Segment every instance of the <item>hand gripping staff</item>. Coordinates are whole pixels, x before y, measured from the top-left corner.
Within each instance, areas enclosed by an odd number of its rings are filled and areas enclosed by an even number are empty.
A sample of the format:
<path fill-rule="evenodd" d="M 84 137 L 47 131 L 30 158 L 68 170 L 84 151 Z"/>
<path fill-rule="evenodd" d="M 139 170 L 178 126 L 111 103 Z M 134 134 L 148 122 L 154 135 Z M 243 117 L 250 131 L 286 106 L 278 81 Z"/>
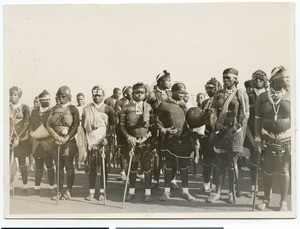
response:
<path fill-rule="evenodd" d="M 106 178 L 105 163 L 105 146 L 102 146 L 102 153 L 101 155 L 102 159 L 102 163 L 103 179 L 104 195 L 104 205 L 106 205 Z"/>
<path fill-rule="evenodd" d="M 259 148 L 258 146 L 257 155 L 258 153 L 257 158 L 257 160 L 255 174 L 255 179 L 256 177 L 255 183 L 255 187 L 253 195 L 253 198 L 252 211 L 255 211 L 256 195 L 256 194 L 258 187 L 258 179 L 259 165 L 261 150 L 260 146 Z"/>
<path fill-rule="evenodd" d="M 122 209 L 124 209 L 125 205 L 125 201 L 127 190 L 128 183 L 129 179 L 131 166 L 132 160 L 134 153 L 134 148 L 131 148 L 130 152 L 129 153 L 130 158 L 129 161 L 128 171 L 126 179 L 124 194 L 123 199 L 122 205 Z"/>

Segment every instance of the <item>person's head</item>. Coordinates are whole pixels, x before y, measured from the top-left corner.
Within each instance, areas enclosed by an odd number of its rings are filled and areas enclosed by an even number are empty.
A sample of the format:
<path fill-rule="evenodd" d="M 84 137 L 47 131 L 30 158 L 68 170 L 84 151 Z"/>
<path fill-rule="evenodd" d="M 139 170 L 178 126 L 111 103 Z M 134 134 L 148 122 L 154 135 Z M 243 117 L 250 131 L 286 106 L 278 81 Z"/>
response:
<path fill-rule="evenodd" d="M 270 88 L 274 90 L 275 91 L 283 91 L 281 90 L 289 91 L 290 89 L 290 77 L 288 72 L 286 68 L 282 66 L 281 66 L 274 68 L 271 72 L 270 84 Z"/>
<path fill-rule="evenodd" d="M 10 98 L 10 102 L 13 104 L 17 104 L 19 101 L 22 95 L 22 91 L 21 88 L 17 87 L 18 86 L 14 86 L 9 89 Z"/>
<path fill-rule="evenodd" d="M 125 86 L 122 91 L 123 95 L 123 97 L 129 100 L 133 99 L 132 98 L 132 87 L 130 86 Z"/>
<path fill-rule="evenodd" d="M 238 74 L 238 70 L 237 70 L 233 68 L 228 68 L 223 71 L 223 79 L 224 87 L 228 89 L 232 89 L 236 87 L 238 83 L 238 78 L 237 80 Z"/>
<path fill-rule="evenodd" d="M 158 74 L 156 78 L 157 86 L 159 89 L 163 90 L 170 89 L 171 85 L 171 78 L 170 73 L 166 70 L 165 69 L 162 73 Z"/>
<path fill-rule="evenodd" d="M 78 107 L 79 106 L 83 106 L 85 103 L 85 97 L 83 93 L 78 93 L 76 97 Z"/>
<path fill-rule="evenodd" d="M 39 96 L 36 96 L 34 99 L 33 106 L 34 104 L 34 108 L 39 108 L 40 104 L 39 100 Z"/>
<path fill-rule="evenodd" d="M 179 83 L 179 82 L 173 85 L 171 89 L 172 93 L 172 99 L 176 100 L 177 101 L 183 100 L 184 97 L 186 93 L 186 87 L 183 83 Z"/>
<path fill-rule="evenodd" d="M 143 101 L 146 97 L 146 88 L 145 84 L 141 83 L 138 83 L 134 84 L 132 89 L 133 91 L 133 100 L 135 100 L 137 102 Z"/>
<path fill-rule="evenodd" d="M 47 90 L 45 90 L 40 94 L 39 94 L 38 98 L 42 108 L 46 108 L 50 106 L 51 99 L 50 94 Z"/>
<path fill-rule="evenodd" d="M 209 97 L 213 97 L 213 96 L 218 89 L 219 91 L 222 87 L 221 83 L 214 77 L 213 77 L 206 83 L 205 88 L 206 92 Z M 204 97 L 204 94 L 203 95 Z"/>
<path fill-rule="evenodd" d="M 252 80 L 248 80 L 244 82 L 244 85 L 246 89 L 246 92 L 249 93 L 253 91 L 253 81 Z"/>
<path fill-rule="evenodd" d="M 56 94 L 56 96 L 58 100 L 59 104 L 66 104 L 71 101 L 71 92 L 69 87 L 67 86 L 61 86 L 58 90 Z"/>
<path fill-rule="evenodd" d="M 114 88 L 113 91 L 113 98 L 117 100 L 118 99 L 120 99 L 122 92 L 121 94 L 121 89 L 117 88 Z"/>
<path fill-rule="evenodd" d="M 262 70 L 259 70 L 255 71 L 252 75 L 252 80 L 253 88 L 260 89 L 269 87 L 268 86 L 268 78 L 265 72 L 261 71 Z"/>
<path fill-rule="evenodd" d="M 97 85 L 98 86 L 94 86 L 92 89 L 92 98 L 94 103 L 98 105 L 101 104 L 104 99 L 105 95 L 105 93 L 103 89 L 99 86 Z"/>
<path fill-rule="evenodd" d="M 183 96 L 183 100 L 186 104 L 187 102 L 188 104 L 190 97 L 189 93 L 185 93 L 184 98 Z"/>
<path fill-rule="evenodd" d="M 201 105 L 205 98 L 205 95 L 202 93 L 198 93 L 196 99 L 197 104 L 198 106 Z"/>

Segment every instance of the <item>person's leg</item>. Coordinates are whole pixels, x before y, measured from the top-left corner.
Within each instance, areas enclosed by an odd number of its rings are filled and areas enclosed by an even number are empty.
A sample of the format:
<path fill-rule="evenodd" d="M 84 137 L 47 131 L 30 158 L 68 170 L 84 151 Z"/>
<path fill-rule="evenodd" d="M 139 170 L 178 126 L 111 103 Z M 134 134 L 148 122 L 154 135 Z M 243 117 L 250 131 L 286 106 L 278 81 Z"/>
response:
<path fill-rule="evenodd" d="M 179 158 L 178 161 L 179 166 L 180 170 L 180 174 L 182 182 L 183 194 L 184 198 L 191 201 L 195 199 L 189 192 L 188 187 L 188 168 L 189 158 Z"/>
<path fill-rule="evenodd" d="M 249 166 L 250 170 L 251 184 L 251 190 L 247 195 L 247 197 L 252 198 L 257 190 L 255 190 L 255 185 L 257 181 L 258 165 L 258 153 L 253 149 L 250 150 Z"/>
<path fill-rule="evenodd" d="M 202 191 L 206 192 L 210 192 L 210 180 L 212 169 L 213 152 L 211 151 L 211 147 L 209 142 L 208 140 L 204 140 L 201 142 L 205 145 L 202 145 L 203 163 L 203 176 L 204 182 L 203 189 Z M 205 139 L 207 139 L 206 137 Z"/>
<path fill-rule="evenodd" d="M 95 193 L 95 189 L 97 173 L 96 153 L 95 151 L 96 150 L 92 150 L 88 152 L 88 157 L 87 159 L 89 163 L 89 195 L 85 197 L 86 200 L 91 201 L 93 200 Z"/>
<path fill-rule="evenodd" d="M 165 183 L 164 194 L 158 199 L 164 201 L 170 197 L 170 189 L 171 181 L 173 177 L 172 176 L 173 174 L 172 169 L 174 166 L 175 163 L 177 166 L 177 161 L 175 157 L 170 154 L 171 153 L 166 152 L 165 157 L 166 155 L 165 170 Z"/>
<path fill-rule="evenodd" d="M 75 176 L 74 166 L 73 162 L 74 160 L 74 156 L 73 154 L 69 154 L 69 155 L 64 156 L 65 165 L 67 177 L 67 187 L 66 194 L 67 199 L 70 198 L 71 198 L 72 189 L 74 184 Z"/>
<path fill-rule="evenodd" d="M 44 159 L 45 158 L 36 157 L 35 160 L 36 167 L 35 176 L 35 184 L 34 191 L 35 189 L 35 194 L 39 194 L 40 192 L 40 188 L 41 180 L 43 175 Z"/>
<path fill-rule="evenodd" d="M 214 161 L 213 163 L 215 166 L 215 172 L 214 176 L 215 176 L 213 180 L 214 180 L 216 187 L 216 192 L 211 194 L 207 199 L 207 202 L 213 203 L 221 198 L 221 192 L 224 179 L 226 174 L 227 160 L 227 154 L 225 153 L 216 153 L 214 157 Z"/>
<path fill-rule="evenodd" d="M 151 150 L 148 146 L 148 148 L 145 147 L 144 150 L 146 150 L 141 152 L 144 154 L 142 163 L 143 165 L 145 181 L 145 202 L 149 202 L 153 201 L 153 198 L 151 194 L 151 190 L 152 174 L 151 166 L 152 154 Z"/>
<path fill-rule="evenodd" d="M 264 153 L 263 151 L 264 159 L 264 164 L 263 168 L 264 176 L 263 174 L 264 190 L 264 195 L 265 193 L 264 199 L 262 203 L 257 205 L 256 208 L 259 210 L 263 210 L 269 206 L 271 199 L 271 190 L 273 185 L 275 172 L 276 170 L 276 157 L 275 153 L 269 151 L 265 151 Z"/>
<path fill-rule="evenodd" d="M 174 190 L 179 190 L 180 188 L 177 183 L 176 176 L 177 176 L 178 168 L 178 162 L 174 163 L 174 164 L 172 168 L 172 173 L 171 188 Z"/>
<path fill-rule="evenodd" d="M 228 161 L 227 163 L 229 171 L 228 173 L 229 179 L 229 203 L 233 203 L 234 199 L 233 198 L 234 192 L 237 191 L 236 193 L 239 193 L 238 178 L 238 167 L 237 162 L 239 157 L 237 152 L 233 152 L 228 155 Z M 237 194 L 236 197 L 238 197 L 241 195 Z M 236 187 L 236 191 L 235 189 Z"/>
<path fill-rule="evenodd" d="M 126 201 L 128 201 L 132 199 L 134 197 L 135 193 L 135 187 L 137 175 L 138 164 L 139 158 L 139 152 L 136 147 L 135 154 L 133 156 L 131 165 L 130 170 L 129 178 L 130 186 L 129 193 L 126 198 Z"/>
<path fill-rule="evenodd" d="M 100 170 L 100 177 L 99 175 L 100 183 L 100 190 L 99 201 L 104 201 L 104 192 L 105 192 L 104 188 L 104 184 L 103 167 L 102 150 L 100 150 L 99 155 L 99 161 L 97 163 L 99 164 Z M 106 147 L 105 152 L 104 164 L 105 178 L 105 184 L 107 188 L 108 172 L 108 164 L 110 163 L 108 158 L 109 156 L 109 151 Z"/>
<path fill-rule="evenodd" d="M 50 195 L 55 197 L 56 193 L 54 185 L 54 181 L 55 177 L 54 168 L 53 158 L 48 150 L 47 152 L 46 150 L 45 155 L 45 162 L 47 170 L 49 185 L 50 191 Z"/>
<path fill-rule="evenodd" d="M 18 157 L 18 161 L 20 170 L 23 183 L 23 188 L 25 195 L 31 195 L 35 193 L 33 191 L 29 189 L 28 184 L 28 175 L 26 163 L 26 158 L 21 156 L 22 157 Z"/>
<path fill-rule="evenodd" d="M 279 178 L 281 194 L 280 207 L 279 211 L 287 211 L 289 210 L 287 206 L 287 199 L 290 181 L 289 167 L 290 165 L 290 155 L 288 154 L 286 155 L 284 155 L 279 158 Z"/>

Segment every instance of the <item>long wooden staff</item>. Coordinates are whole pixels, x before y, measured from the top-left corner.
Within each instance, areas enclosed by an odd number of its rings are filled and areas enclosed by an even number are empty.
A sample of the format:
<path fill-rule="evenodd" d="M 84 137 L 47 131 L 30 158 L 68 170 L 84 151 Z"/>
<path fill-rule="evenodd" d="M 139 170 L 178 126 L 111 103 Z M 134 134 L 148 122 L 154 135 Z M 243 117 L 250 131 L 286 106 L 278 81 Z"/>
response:
<path fill-rule="evenodd" d="M 134 149 L 132 148 L 129 153 L 130 158 L 129 161 L 128 171 L 126 179 L 124 192 L 122 205 L 122 209 L 124 209 L 125 205 L 125 201 L 127 190 L 128 183 L 129 179 L 131 166 L 132 160 L 134 153 Z"/>

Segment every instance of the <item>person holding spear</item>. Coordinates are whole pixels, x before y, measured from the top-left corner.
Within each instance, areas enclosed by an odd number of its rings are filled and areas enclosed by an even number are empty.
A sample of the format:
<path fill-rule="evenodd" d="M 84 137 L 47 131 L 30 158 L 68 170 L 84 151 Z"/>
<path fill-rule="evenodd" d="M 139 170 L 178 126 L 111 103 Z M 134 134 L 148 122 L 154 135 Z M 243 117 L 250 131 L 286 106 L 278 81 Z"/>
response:
<path fill-rule="evenodd" d="M 268 85 L 268 79 L 266 73 L 260 70 L 256 70 L 252 75 L 252 80 L 253 90 L 249 92 L 247 92 L 249 100 L 250 112 L 250 116 L 249 116 L 245 139 L 244 143 L 244 147 L 248 148 L 250 151 L 250 159 L 249 163 L 250 171 L 251 182 L 252 184 L 250 192 L 246 195 L 248 196 L 246 197 L 253 198 L 257 191 L 255 188 L 255 184 L 257 183 L 258 161 L 259 162 L 258 158 L 258 154 L 257 150 L 255 146 L 254 135 L 255 110 L 255 108 L 258 96 L 262 93 L 267 91 Z"/>
<path fill-rule="evenodd" d="M 139 161 L 141 161 L 143 167 L 145 180 L 145 202 L 150 202 L 154 200 L 151 194 L 151 183 L 152 179 L 151 162 L 153 155 L 153 146 L 151 140 L 153 135 L 150 131 L 151 127 L 153 128 L 154 121 L 153 116 L 153 111 L 149 103 L 144 102 L 146 95 L 146 85 L 142 83 L 138 83 L 133 86 L 133 100 L 123 107 L 121 111 L 120 118 L 120 122 L 121 130 L 123 134 L 127 140 L 129 150 L 130 148 L 129 159 L 129 166 L 128 170 L 130 186 L 129 193 L 126 198 L 126 201 L 130 201 L 135 195 L 135 186 Z M 128 179 L 125 185 L 125 194 L 126 192 Z"/>
<path fill-rule="evenodd" d="M 105 91 L 99 86 L 94 86 L 92 89 L 92 96 L 93 102 L 89 104 L 84 108 L 82 116 L 82 125 L 86 134 L 88 146 L 88 152 L 87 161 L 89 177 L 89 195 L 85 197 L 85 200 L 90 201 L 94 199 L 95 195 L 95 191 L 97 172 L 97 167 L 101 168 L 100 175 L 100 192 L 99 201 L 106 201 L 106 193 L 107 171 L 107 163 L 106 150 L 105 148 L 108 144 L 107 138 L 112 136 L 114 128 L 116 124 L 116 116 L 113 108 L 105 104 L 104 103 Z"/>
<path fill-rule="evenodd" d="M 229 175 L 229 203 L 235 203 L 235 190 L 238 198 L 239 197 L 238 182 L 238 174 L 237 163 L 238 153 L 243 152 L 243 145 L 248 117 L 249 117 L 249 106 L 248 97 L 245 91 L 237 88 L 238 80 L 238 71 L 233 68 L 228 68 L 223 71 L 223 78 L 224 88 L 217 91 L 214 95 L 211 107 L 211 114 L 210 118 L 213 130 L 210 136 L 210 140 L 214 145 L 215 154 L 213 164 L 216 164 L 216 170 L 214 174 L 214 180 L 216 183 L 216 192 L 211 194 L 207 199 L 207 202 L 213 203 L 221 198 L 221 190 L 227 169 L 230 168 Z M 234 187 L 235 183 L 237 186 L 237 191 Z"/>
<path fill-rule="evenodd" d="M 52 200 L 58 201 L 58 199 L 65 200 L 69 200 L 71 197 L 75 176 L 73 161 L 76 154 L 78 150 L 75 138 L 79 124 L 79 112 L 76 106 L 71 105 L 71 92 L 68 86 L 61 86 L 56 93 L 56 97 L 59 103 L 52 108 L 50 112 L 46 127 L 50 134 L 54 140 L 56 147 L 54 147 L 54 157 L 56 161 L 57 173 L 59 174 L 57 183 L 58 185 L 57 195 L 52 197 Z M 64 172 L 64 168 L 66 169 L 67 177 L 67 190 L 63 194 Z"/>

